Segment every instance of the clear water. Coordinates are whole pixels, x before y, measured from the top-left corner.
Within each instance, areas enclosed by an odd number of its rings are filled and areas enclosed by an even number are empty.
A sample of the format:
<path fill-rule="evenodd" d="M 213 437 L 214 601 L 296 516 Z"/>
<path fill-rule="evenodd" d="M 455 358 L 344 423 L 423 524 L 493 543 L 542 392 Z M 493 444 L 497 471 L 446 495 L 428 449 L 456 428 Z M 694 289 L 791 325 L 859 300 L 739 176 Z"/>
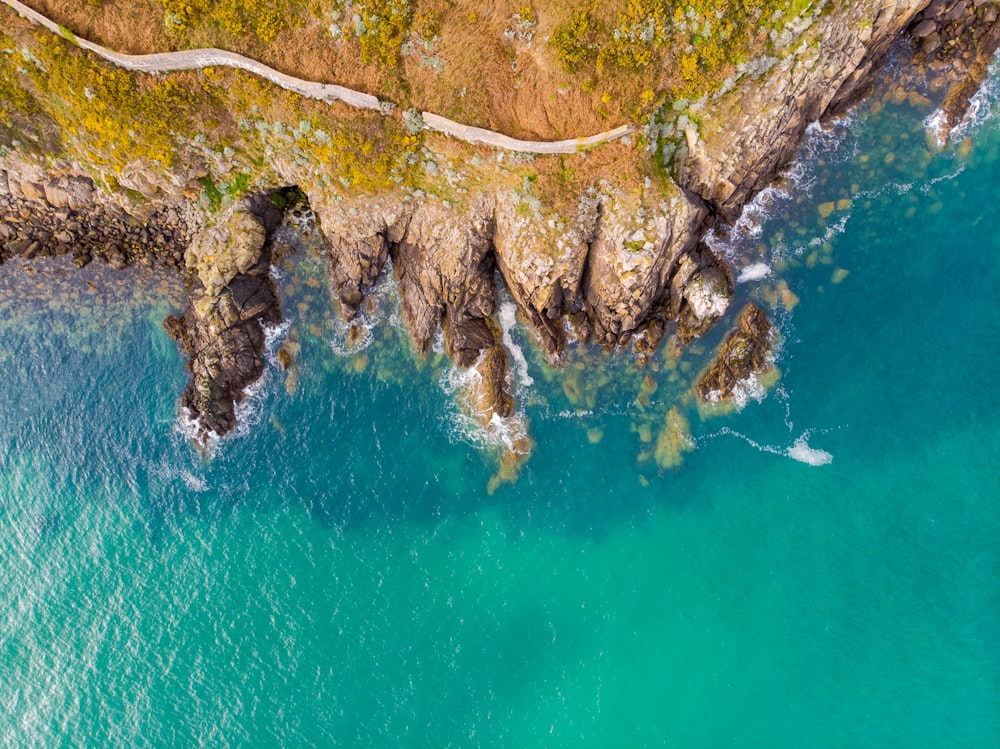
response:
<path fill-rule="evenodd" d="M 800 300 L 794 310 L 774 309 L 782 337 L 779 386 L 737 413 L 704 419 L 686 402 L 696 447 L 677 470 L 642 461 L 642 423 L 655 423 L 696 373 L 721 331 L 671 369 L 660 354 L 657 373 L 592 355 L 583 372 L 548 373 L 517 328 L 533 383 L 518 393 L 538 447 L 517 481 L 486 492 L 496 459 L 455 407 L 451 370 L 437 355 L 418 362 L 401 344 L 388 287 L 367 349 L 353 354 L 329 314 L 321 262 L 306 249 L 284 261 L 282 286 L 291 326 L 275 335 L 301 347 L 291 380 L 274 365 L 242 413 L 244 428 L 207 459 L 192 447 L 177 424 L 176 403 L 185 383 L 183 362 L 159 323 L 179 302 L 179 289 L 148 275 L 9 263 L 0 270 L 0 461 L 0 743 L 5 746 L 700 747 L 985 747 L 1000 744 L 1000 411 L 997 390 L 1000 257 L 1000 124 L 989 118 L 942 152 L 928 152 L 922 121 L 931 111 L 889 101 L 877 115 L 863 109 L 837 132 L 812 134 L 785 197 L 762 202 L 770 215 L 735 245 L 740 267 L 765 262 L 772 275 L 737 288 L 764 305 L 782 280 Z M 635 405 L 639 381 L 649 372 L 659 386 L 646 406 Z M 561 384 L 581 376 L 588 394 L 571 400 Z M 852 202 L 823 219 L 819 207 L 844 198 Z"/>

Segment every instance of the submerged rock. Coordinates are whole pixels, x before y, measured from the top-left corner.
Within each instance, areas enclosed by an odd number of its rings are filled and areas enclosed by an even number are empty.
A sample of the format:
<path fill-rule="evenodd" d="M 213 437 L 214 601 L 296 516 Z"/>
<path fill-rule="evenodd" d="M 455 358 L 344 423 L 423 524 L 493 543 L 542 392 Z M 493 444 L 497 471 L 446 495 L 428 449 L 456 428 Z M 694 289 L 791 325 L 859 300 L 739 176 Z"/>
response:
<path fill-rule="evenodd" d="M 663 427 L 658 436 L 654 454 L 655 461 L 660 468 L 667 469 L 678 467 L 683 461 L 684 454 L 694 449 L 694 444 L 690 436 L 690 425 L 687 419 L 675 406 L 669 410 L 665 418 Z"/>

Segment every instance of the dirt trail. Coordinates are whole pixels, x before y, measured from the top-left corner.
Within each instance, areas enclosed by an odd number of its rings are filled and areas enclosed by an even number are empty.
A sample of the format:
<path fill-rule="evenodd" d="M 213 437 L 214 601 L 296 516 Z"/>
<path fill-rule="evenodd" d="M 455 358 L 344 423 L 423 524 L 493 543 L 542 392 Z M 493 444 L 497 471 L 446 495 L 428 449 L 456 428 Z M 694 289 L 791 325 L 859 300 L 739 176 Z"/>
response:
<path fill-rule="evenodd" d="M 128 70 L 151 73 L 198 69 L 210 67 L 229 67 L 248 71 L 300 95 L 330 103 L 340 101 L 354 107 L 387 113 L 396 107 L 391 103 L 380 101 L 377 97 L 338 85 L 308 81 L 284 74 L 257 61 L 232 52 L 212 48 L 139 55 L 122 54 L 75 35 L 45 16 L 16 0 L 2 0 L 29 21 L 43 26 L 52 32 L 72 39 L 78 46 Z M 424 127 L 472 144 L 481 144 L 509 151 L 543 154 L 560 154 L 571 153 L 621 138 L 635 131 L 635 125 L 626 125 L 592 136 L 555 141 L 528 141 L 515 139 L 497 132 L 462 124 L 430 112 L 422 112 Z"/>

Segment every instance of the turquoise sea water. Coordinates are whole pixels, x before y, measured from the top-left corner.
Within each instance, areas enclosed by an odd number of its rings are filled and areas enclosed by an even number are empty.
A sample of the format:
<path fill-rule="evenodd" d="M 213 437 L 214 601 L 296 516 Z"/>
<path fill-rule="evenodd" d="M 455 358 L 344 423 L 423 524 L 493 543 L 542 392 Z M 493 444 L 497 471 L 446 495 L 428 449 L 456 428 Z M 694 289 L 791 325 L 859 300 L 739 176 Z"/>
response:
<path fill-rule="evenodd" d="M 641 424 L 659 420 L 724 333 L 720 329 L 672 370 L 660 353 L 657 373 L 592 355 L 581 370 L 547 373 L 520 329 L 511 333 L 528 358 L 518 391 L 537 447 L 517 482 L 486 492 L 496 457 L 455 406 L 454 372 L 435 355 L 420 363 L 407 352 L 392 321 L 392 288 L 380 291 L 381 319 L 364 351 L 348 354 L 324 297 L 322 262 L 306 248 L 280 263 L 284 304 L 292 324 L 274 335 L 301 347 L 291 379 L 274 366 L 242 412 L 245 429 L 221 442 L 211 460 L 192 447 L 178 426 L 176 403 L 186 381 L 182 360 L 159 323 L 180 299 L 174 284 L 145 274 L 10 263 L 0 269 L 0 741 L 4 746 L 703 747 L 988 747 L 1000 743 L 1000 412 L 997 391 L 1000 255 L 1000 123 L 988 118 L 942 152 L 929 151 L 922 121 L 932 110 L 889 101 L 877 115 L 865 108 L 834 131 L 813 133 L 784 193 L 761 201 L 760 220 L 718 247 L 766 279 L 738 284 L 739 302 L 752 298 L 771 311 L 781 332 L 778 386 L 737 413 L 704 419 L 686 403 L 695 449 L 672 471 L 644 460 Z M 800 299 L 793 310 L 767 304 L 781 281 Z M 638 383 L 647 371 L 658 386 L 646 408 L 635 405 Z M 562 383 L 575 376 L 583 383 L 583 398 Z"/>

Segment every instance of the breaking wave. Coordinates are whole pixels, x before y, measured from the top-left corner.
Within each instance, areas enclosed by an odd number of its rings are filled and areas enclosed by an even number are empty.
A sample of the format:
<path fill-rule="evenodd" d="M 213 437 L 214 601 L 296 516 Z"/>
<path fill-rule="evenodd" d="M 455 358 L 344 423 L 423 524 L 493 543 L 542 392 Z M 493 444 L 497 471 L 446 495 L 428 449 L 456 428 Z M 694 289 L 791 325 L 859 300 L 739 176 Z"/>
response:
<path fill-rule="evenodd" d="M 528 371 L 528 364 L 523 349 L 514 341 L 512 333 L 517 321 L 517 307 L 513 301 L 503 301 L 499 307 L 498 315 L 502 330 L 502 339 L 516 366 L 518 377 L 518 387 L 530 387 L 534 382 Z"/>
<path fill-rule="evenodd" d="M 768 264 L 763 262 L 758 262 L 747 266 L 742 269 L 736 279 L 736 283 L 744 283 L 752 281 L 762 280 L 771 274 L 772 270 Z"/>
<path fill-rule="evenodd" d="M 450 398 L 451 407 L 442 415 L 450 440 L 467 444 L 480 449 L 503 448 L 516 451 L 518 443 L 528 437 L 528 425 L 523 406 L 518 400 L 515 412 L 506 418 L 494 414 L 486 424 L 476 417 L 471 399 L 472 392 L 482 379 L 474 365 L 464 370 L 450 361 L 439 380 L 440 387 Z"/>
<path fill-rule="evenodd" d="M 924 120 L 924 128 L 936 141 L 939 148 L 944 148 L 948 142 L 959 142 L 976 134 L 993 117 L 995 106 L 1000 99 L 1000 57 L 996 57 L 989 67 L 986 79 L 970 100 L 962 120 L 945 133 L 946 117 L 944 109 L 938 109 Z"/>
<path fill-rule="evenodd" d="M 819 167 L 848 160 L 856 154 L 858 146 L 856 142 L 844 147 L 854 119 L 851 114 L 825 125 L 813 121 L 807 128 L 795 159 L 779 174 L 777 182 L 763 189 L 746 205 L 732 227 L 712 228 L 706 234 L 704 240 L 713 252 L 738 270 L 737 282 L 758 280 L 768 275 L 754 276 L 762 271 L 762 238 L 766 224 L 781 212 L 788 203 L 810 197 L 816 184 Z"/>
<path fill-rule="evenodd" d="M 338 314 L 332 315 L 332 328 L 331 347 L 336 354 L 343 356 L 356 354 L 368 348 L 375 340 L 374 331 L 377 326 L 387 323 L 395 327 L 401 323 L 394 309 L 398 299 L 397 287 L 391 259 L 387 262 L 374 286 L 366 294 L 359 312 L 352 321 L 346 321 Z"/>
<path fill-rule="evenodd" d="M 832 462 L 833 458 L 832 454 L 826 451 L 809 446 L 808 441 L 808 431 L 796 439 L 792 446 L 786 448 L 786 455 L 793 459 L 807 464 L 813 466 L 819 466 L 826 465 Z"/>

